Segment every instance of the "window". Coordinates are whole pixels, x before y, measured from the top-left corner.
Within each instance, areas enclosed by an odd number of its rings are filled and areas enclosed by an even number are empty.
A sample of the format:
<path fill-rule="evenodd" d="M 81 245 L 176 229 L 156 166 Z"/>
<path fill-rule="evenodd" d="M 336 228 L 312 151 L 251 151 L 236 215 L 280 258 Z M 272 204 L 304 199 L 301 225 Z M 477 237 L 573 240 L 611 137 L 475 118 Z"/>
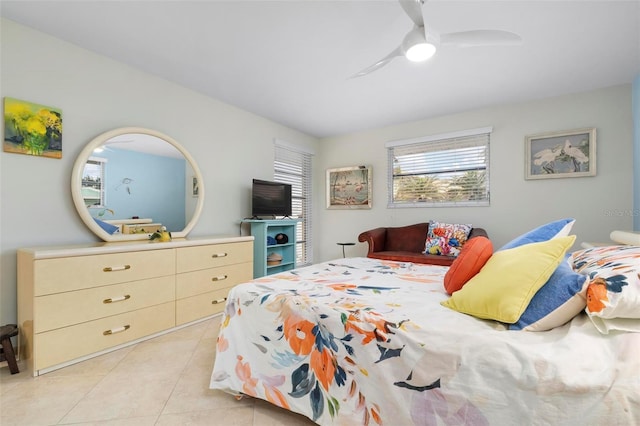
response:
<path fill-rule="evenodd" d="M 104 187 L 105 181 L 105 164 L 107 160 L 103 158 L 90 157 L 85 165 L 83 173 L 81 189 L 84 202 L 86 207 L 104 207 L 106 204 Z"/>
<path fill-rule="evenodd" d="M 467 206 L 488 206 L 490 198 L 489 181 L 489 141 L 492 128 L 483 128 L 407 140 L 389 142 L 385 145 L 388 150 L 388 207 L 434 207 Z"/>
<path fill-rule="evenodd" d="M 292 184 L 292 217 L 301 219 L 296 228 L 297 242 L 296 240 L 297 266 L 310 265 L 313 261 L 311 238 L 312 232 L 312 160 L 313 154 L 303 148 L 287 144 L 276 139 L 275 144 L 274 173 L 274 181 Z"/>

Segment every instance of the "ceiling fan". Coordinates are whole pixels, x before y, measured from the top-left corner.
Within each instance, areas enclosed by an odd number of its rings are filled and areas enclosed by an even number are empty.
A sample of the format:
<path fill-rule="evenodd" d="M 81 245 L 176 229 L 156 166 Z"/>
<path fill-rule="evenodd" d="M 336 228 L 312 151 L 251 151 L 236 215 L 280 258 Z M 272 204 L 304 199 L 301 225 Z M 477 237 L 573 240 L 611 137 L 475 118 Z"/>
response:
<path fill-rule="evenodd" d="M 459 47 L 497 46 L 518 45 L 523 41 L 520 36 L 511 32 L 499 30 L 476 30 L 439 34 L 429 29 L 425 29 L 425 25 L 422 10 L 425 0 L 399 0 L 400 5 L 415 25 L 405 36 L 401 44 L 389 54 L 373 64 L 353 75 L 349 78 L 361 77 L 379 69 L 392 61 L 395 57 L 404 56 L 409 60 L 415 62 L 425 61 L 433 56 L 439 46 L 449 45 Z"/>

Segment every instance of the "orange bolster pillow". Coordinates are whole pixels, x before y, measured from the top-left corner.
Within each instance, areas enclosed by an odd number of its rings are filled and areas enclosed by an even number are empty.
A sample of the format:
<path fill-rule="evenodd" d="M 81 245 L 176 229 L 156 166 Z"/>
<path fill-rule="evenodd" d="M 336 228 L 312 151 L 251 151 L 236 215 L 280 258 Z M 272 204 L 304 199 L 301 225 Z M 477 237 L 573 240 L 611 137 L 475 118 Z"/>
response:
<path fill-rule="evenodd" d="M 493 245 L 487 237 L 479 236 L 470 239 L 464 244 L 459 255 L 454 261 L 445 275 L 444 280 L 444 287 L 448 294 L 450 294 L 461 289 L 465 283 L 475 276 L 478 273 L 493 254 Z"/>

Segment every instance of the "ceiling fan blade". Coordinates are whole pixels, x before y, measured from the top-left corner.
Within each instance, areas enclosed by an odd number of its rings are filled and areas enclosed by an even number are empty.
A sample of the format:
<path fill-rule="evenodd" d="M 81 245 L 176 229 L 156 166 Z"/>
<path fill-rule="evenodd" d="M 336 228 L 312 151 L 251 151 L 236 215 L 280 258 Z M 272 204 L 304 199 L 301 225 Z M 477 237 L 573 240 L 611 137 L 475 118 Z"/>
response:
<path fill-rule="evenodd" d="M 354 78 L 361 77 L 379 69 L 387 64 L 396 57 L 404 55 L 401 47 L 398 47 L 386 56 L 375 63 L 362 70 L 355 74 L 349 77 L 349 79 Z"/>
<path fill-rule="evenodd" d="M 422 5 L 424 4 L 424 0 L 398 0 L 401 6 L 405 12 L 414 23 L 418 27 L 424 27 L 424 20 L 422 10 Z"/>
<path fill-rule="evenodd" d="M 459 47 L 499 46 L 514 45 L 518 45 L 522 43 L 522 38 L 517 34 L 511 32 L 499 30 L 473 30 L 468 31 L 449 33 L 440 35 L 440 45 L 453 45 Z"/>

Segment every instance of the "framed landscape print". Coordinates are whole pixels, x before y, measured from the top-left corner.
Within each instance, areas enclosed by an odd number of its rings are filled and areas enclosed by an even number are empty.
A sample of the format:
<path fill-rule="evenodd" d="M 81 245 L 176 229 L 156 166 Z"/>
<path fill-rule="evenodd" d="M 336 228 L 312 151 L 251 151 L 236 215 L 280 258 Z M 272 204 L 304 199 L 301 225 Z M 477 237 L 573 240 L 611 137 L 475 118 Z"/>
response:
<path fill-rule="evenodd" d="M 539 179 L 596 176 L 596 128 L 584 128 L 568 131 L 563 131 L 533 135 L 525 137 L 525 179 Z"/>
<path fill-rule="evenodd" d="M 372 171 L 371 167 L 363 166 L 350 167 L 331 169 L 327 169 L 327 195 L 327 209 L 370 209 L 372 205 L 371 200 L 372 194 L 371 181 Z"/>

